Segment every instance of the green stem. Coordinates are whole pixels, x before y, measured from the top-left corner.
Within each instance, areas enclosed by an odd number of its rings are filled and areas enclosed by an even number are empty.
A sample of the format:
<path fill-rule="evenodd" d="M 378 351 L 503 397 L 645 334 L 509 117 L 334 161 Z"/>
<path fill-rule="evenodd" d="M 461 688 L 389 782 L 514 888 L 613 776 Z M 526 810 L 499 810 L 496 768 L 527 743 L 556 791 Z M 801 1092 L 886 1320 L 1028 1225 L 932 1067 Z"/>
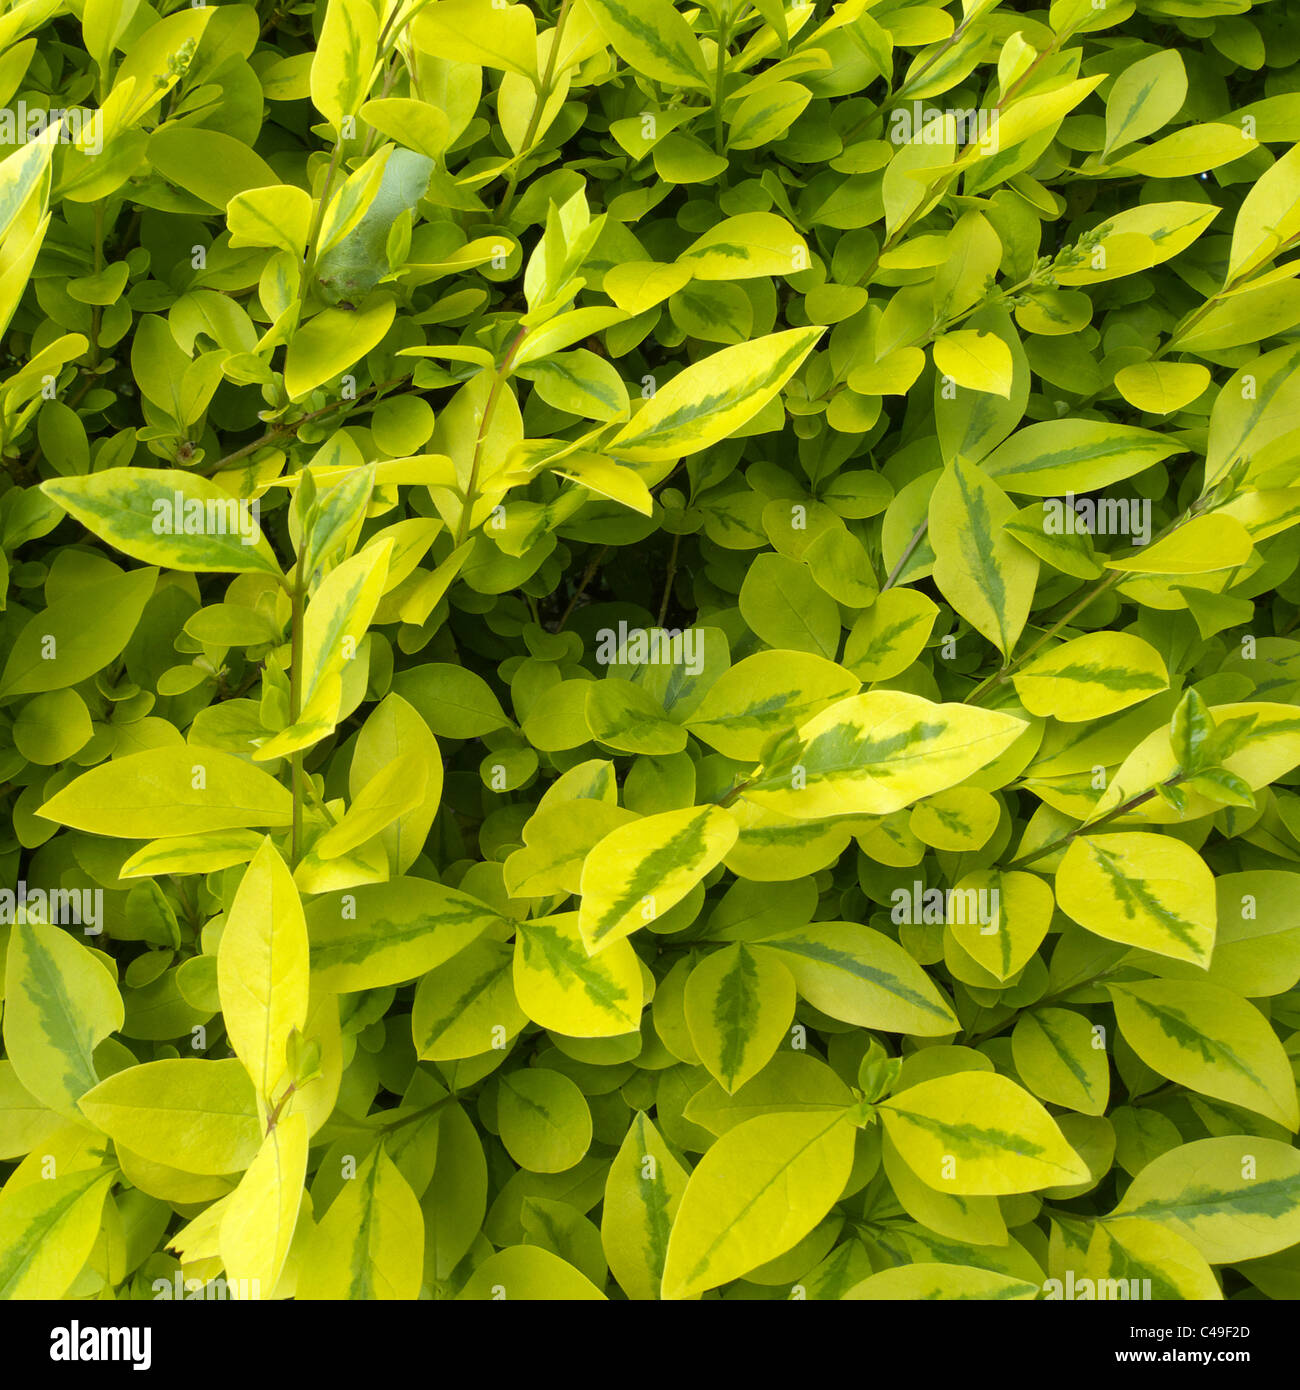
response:
<path fill-rule="evenodd" d="M 590 584 L 596 572 L 608 553 L 611 547 L 605 544 L 593 557 L 587 566 L 554 631 L 558 633 L 563 631 L 578 602 Z"/>
<path fill-rule="evenodd" d="M 478 480 L 483 444 L 489 431 L 500 391 L 509 374 L 511 366 L 520 346 L 530 330 L 521 326 L 501 363 L 495 371 L 476 440 L 462 513 L 457 531 L 456 546 L 460 546 L 467 539 L 474 505 L 478 497 Z"/>
<path fill-rule="evenodd" d="M 459 1096 L 454 1091 L 434 1102 L 396 1120 L 379 1126 L 381 1132 L 389 1133 L 405 1125 L 426 1117 L 431 1114 L 435 1113 L 448 1104 L 459 1100 Z"/>
<path fill-rule="evenodd" d="M 297 1089 L 297 1082 L 291 1082 L 287 1087 L 267 1119 L 266 1133 L 270 1134 L 275 1127 L 284 1106 Z"/>
<path fill-rule="evenodd" d="M 1044 632 L 1020 655 L 980 683 L 966 698 L 965 703 L 976 703 L 986 690 L 996 684 L 1004 684 L 1040 647 L 1054 636 L 1098 597 L 1115 584 L 1128 577 L 1127 572 L 1113 569 L 1096 583 L 1067 613 Z M 1152 540 L 1153 544 L 1166 537 L 1191 520 L 1199 504 L 1195 504 L 1159 532 Z"/>
<path fill-rule="evenodd" d="M 310 288 L 317 258 L 317 246 L 334 180 L 342 157 L 342 141 L 341 136 L 335 143 L 318 202 L 314 209 L 301 272 L 301 278 L 296 306 L 295 325 L 305 304 Z"/>
<path fill-rule="evenodd" d="M 105 209 L 103 199 L 95 203 L 94 242 L 94 273 L 97 277 L 102 272 L 104 264 L 103 245 Z M 92 309 L 90 356 L 92 369 L 97 368 L 101 359 L 101 349 L 99 344 L 102 316 L 102 307 L 96 303 Z"/>
<path fill-rule="evenodd" d="M 539 125 L 549 100 L 565 24 L 568 15 L 570 0 L 563 0 L 556 22 L 556 26 L 543 74 L 539 85 L 533 110 L 515 164 L 508 178 L 507 186 L 494 219 L 500 223 L 506 216 L 513 201 L 521 174 L 520 163 L 528 154 L 536 137 Z"/>
<path fill-rule="evenodd" d="M 1123 571 L 1111 571 L 1095 584 L 1080 601 L 1035 640 L 1024 652 L 979 684 L 966 698 L 965 704 L 978 703 L 981 696 L 994 684 L 1003 684 L 1018 669 L 1046 642 L 1069 623 L 1098 597 L 1125 576 Z"/>
<path fill-rule="evenodd" d="M 727 44 L 730 36 L 728 24 L 724 22 L 720 26 L 717 42 L 717 53 L 715 71 L 714 106 L 715 138 L 715 150 L 718 155 L 722 155 L 725 147 L 725 133 L 723 117 L 723 102 L 725 83 L 727 54 Z"/>
<path fill-rule="evenodd" d="M 928 530 L 928 517 L 917 527 L 903 552 L 891 571 L 882 587 L 881 592 L 892 588 L 915 549 Z"/>
<path fill-rule="evenodd" d="M 715 804 L 721 807 L 728 807 L 744 789 L 750 785 L 751 779 L 743 779 L 732 786 Z"/>
<path fill-rule="evenodd" d="M 405 383 L 407 378 L 396 378 L 389 381 L 371 385 L 360 392 L 353 401 L 338 402 L 311 412 L 292 421 L 275 425 L 257 439 L 200 470 L 204 475 L 211 475 L 237 464 L 254 452 L 284 435 L 293 433 L 301 426 L 349 406 L 354 407 L 368 396 Z"/>
<path fill-rule="evenodd" d="M 290 687 L 290 727 L 296 725 L 301 714 L 304 599 L 304 579 L 301 554 L 296 564 L 291 594 L 292 614 Z M 293 795 L 291 856 L 292 867 L 296 867 L 299 861 L 302 839 L 303 754 L 300 748 L 291 754 L 292 791 Z"/>
<path fill-rule="evenodd" d="M 1082 823 L 1067 833 L 1028 853 L 1010 861 L 1008 868 L 1034 861 L 1067 846 L 1080 834 L 1095 831 L 1119 818 L 1158 795 L 1158 788 L 1152 788 L 1128 800 L 1096 820 Z M 1180 770 L 1159 785 L 1171 787 L 1183 780 L 1185 774 Z"/>
<path fill-rule="evenodd" d="M 674 533 L 658 615 L 658 625 L 662 628 L 670 600 L 673 583 L 677 572 L 677 564 L 680 541 L 680 534 Z"/>
<path fill-rule="evenodd" d="M 302 785 L 313 805 L 328 821 L 331 826 L 337 824 L 337 819 L 315 790 L 313 779 L 309 775 L 303 777 Z"/>

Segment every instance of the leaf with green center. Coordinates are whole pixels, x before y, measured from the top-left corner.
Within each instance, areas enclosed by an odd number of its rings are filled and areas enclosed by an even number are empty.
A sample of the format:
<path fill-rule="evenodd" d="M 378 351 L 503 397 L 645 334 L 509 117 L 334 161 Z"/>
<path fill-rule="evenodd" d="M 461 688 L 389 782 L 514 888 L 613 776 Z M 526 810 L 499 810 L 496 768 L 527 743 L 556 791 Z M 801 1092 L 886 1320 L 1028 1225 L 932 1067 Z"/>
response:
<path fill-rule="evenodd" d="M 1086 1181 L 1089 1171 L 1044 1107 L 1008 1078 L 991 1072 L 964 1072 L 924 1082 L 897 1093 L 877 1106 L 887 1134 L 915 1174 L 934 1189 L 962 1195 L 1004 1195 Z"/>
<path fill-rule="evenodd" d="M 1218 986 L 1201 982 L 1152 980 L 1120 985 L 1109 985 L 1119 1026 L 1126 1041 L 1146 1064 L 1177 1083 L 1268 1117 L 1294 1132 L 1300 1125 L 1295 1079 L 1287 1052 L 1264 1016 L 1248 1002 Z"/>
<path fill-rule="evenodd" d="M 279 578 L 280 568 L 260 528 L 256 505 L 225 490 L 206 478 L 180 469 L 111 468 L 82 477 L 50 479 L 41 485 L 41 490 L 90 531 L 133 558 L 175 570 L 265 573 Z"/>
<path fill-rule="evenodd" d="M 1125 1217 L 1160 1223 L 1183 1236 L 1212 1264 L 1225 1264 L 1263 1257 L 1300 1243 L 1300 1153 L 1290 1144 L 1257 1135 L 1202 1139 L 1170 1149 L 1141 1168 L 1107 1222 L 1119 1234 Z"/>
<path fill-rule="evenodd" d="M 1095 934 L 1205 966 L 1209 962 L 1215 938 L 1216 920 L 1213 875 L 1196 851 L 1178 839 L 1155 834 L 1138 832 L 1079 836 L 1070 843 L 1056 875 L 1056 895 L 1061 911 Z"/>
<path fill-rule="evenodd" d="M 1164 661 L 1150 644 L 1129 633 L 1098 632 L 1072 639 L 1020 668 L 1012 677 L 1017 694 L 1030 714 L 1074 723 L 1098 719 L 1146 699 L 1168 688 L 1169 678 Z"/>
<path fill-rule="evenodd" d="M 695 966 L 685 986 L 685 1017 L 693 1044 L 709 1071 L 731 1095 L 765 1065 L 785 1036 L 795 1011 L 795 980 L 779 955 L 758 945 L 734 944 L 712 953 Z"/>
<path fill-rule="evenodd" d="M 729 347 L 686 368 L 656 392 L 651 401 L 603 447 L 612 457 L 635 464 L 670 461 L 701 451 L 736 433 L 773 399 L 807 357 L 824 332 L 820 327 L 784 331 Z"/>
<path fill-rule="evenodd" d="M 761 807 L 803 820 L 844 815 L 885 815 L 929 795 L 956 785 L 1001 755 L 1025 729 L 1025 722 L 1013 716 L 960 704 L 936 704 L 912 693 L 873 691 L 847 698 L 826 708 L 775 745 L 744 787 L 744 797 Z"/>
<path fill-rule="evenodd" d="M 739 832 L 734 816 L 715 806 L 699 806 L 645 817 L 610 832 L 586 855 L 581 878 L 582 901 L 579 918 L 582 938 L 590 955 L 627 936 L 670 910 L 727 854 Z"/>
<path fill-rule="evenodd" d="M 96 1046 L 124 1025 L 123 1003 L 115 980 L 105 964 L 67 932 L 45 922 L 15 923 L 9 931 L 6 967 L 3 1030 L 5 1048 L 19 1081 L 35 1098 L 66 1116 L 81 1119 L 78 1102 L 99 1083 L 93 1056 Z"/>
<path fill-rule="evenodd" d="M 423 1272 L 424 1220 L 414 1193 L 381 1144 L 359 1163 L 355 1176 L 346 1183 L 314 1230 L 294 1296 L 299 1299 L 413 1300 L 418 1296 Z"/>
<path fill-rule="evenodd" d="M 629 942 L 615 941 L 594 957 L 588 955 L 578 925 L 577 912 L 523 921 L 517 927 L 513 964 L 513 985 L 520 1007 L 534 1022 L 569 1037 L 596 1038 L 623 1036 L 635 1030 L 640 1022 L 643 989 L 640 962 Z"/>

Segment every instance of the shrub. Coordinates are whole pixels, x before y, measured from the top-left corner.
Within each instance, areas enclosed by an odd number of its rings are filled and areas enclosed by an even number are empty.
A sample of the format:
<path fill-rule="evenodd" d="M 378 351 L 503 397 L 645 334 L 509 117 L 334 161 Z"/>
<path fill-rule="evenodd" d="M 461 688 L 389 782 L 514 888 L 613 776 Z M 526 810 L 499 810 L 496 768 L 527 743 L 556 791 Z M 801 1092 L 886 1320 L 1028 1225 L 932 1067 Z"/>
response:
<path fill-rule="evenodd" d="M 1300 1050 L 1300 640 L 1300 476 L 1300 34 L 1288 5 L 1232 0 L 1063 0 L 1027 14 L 993 3 L 549 0 L 330 0 L 153 8 L 142 0 L 29 0 L 0 14 L 0 287 L 4 606 L 0 774 L 13 828 L 3 841 L 0 1288 L 3 1297 L 704 1298 L 1118 1297 L 1289 1297 L 1300 1269 L 1296 1057 Z"/>

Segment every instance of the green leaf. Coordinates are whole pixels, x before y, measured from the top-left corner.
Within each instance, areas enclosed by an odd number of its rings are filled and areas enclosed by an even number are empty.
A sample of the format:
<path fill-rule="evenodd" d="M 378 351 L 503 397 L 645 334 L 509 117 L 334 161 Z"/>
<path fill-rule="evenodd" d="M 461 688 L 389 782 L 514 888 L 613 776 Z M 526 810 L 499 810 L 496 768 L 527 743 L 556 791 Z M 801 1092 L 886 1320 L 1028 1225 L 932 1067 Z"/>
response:
<path fill-rule="evenodd" d="M 303 256 L 310 230 L 312 207 L 311 197 L 301 188 L 277 184 L 273 186 L 248 188 L 230 199 L 227 206 L 227 216 L 232 248 L 251 246 L 269 246 L 284 249 L 298 259 Z"/>
<path fill-rule="evenodd" d="M 145 1158 L 192 1173 L 232 1173 L 246 1169 L 258 1153 L 262 1135 L 255 1090 L 242 1063 L 237 1060 L 165 1059 L 128 1067 L 103 1081 L 81 1098 L 80 1107 L 86 1117 L 113 1140 Z"/>
<path fill-rule="evenodd" d="M 1187 93 L 1188 83 L 1182 57 L 1176 49 L 1166 49 L 1145 57 L 1125 68 L 1116 79 L 1106 100 L 1104 156 L 1114 149 L 1150 135 L 1179 113 Z"/>
<path fill-rule="evenodd" d="M 526 1301 L 584 1301 L 603 1300 L 606 1296 L 574 1267 L 550 1252 L 534 1245 L 518 1245 L 505 1248 L 490 1256 L 480 1264 L 457 1296 L 457 1300 Z"/>
<path fill-rule="evenodd" d="M 845 1187 L 852 1166 L 855 1130 L 843 1113 L 761 1115 L 729 1130 L 708 1150 L 690 1176 L 673 1224 L 663 1276 L 662 1298 L 685 1300 L 743 1275 L 790 1249 L 820 1222 Z"/>
<path fill-rule="evenodd" d="M 897 676 L 915 661 L 925 646 L 939 612 L 938 606 L 918 589 L 894 588 L 882 591 L 872 606 L 855 623 L 846 640 L 842 663 L 863 682 L 890 680 Z"/>
<path fill-rule="evenodd" d="M 637 818 L 634 812 L 588 796 L 575 800 L 540 806 L 523 827 L 524 847 L 510 855 L 504 866 L 504 884 L 513 897 L 539 897 L 580 892 L 582 865 L 591 849 L 612 830 Z"/>
<path fill-rule="evenodd" d="M 312 100 L 325 119 L 339 129 L 344 118 L 356 115 L 368 92 L 378 44 L 379 21 L 375 10 L 363 0 L 329 0 L 323 24 L 310 67 L 310 91 Z"/>
<path fill-rule="evenodd" d="M 1045 938 L 1056 906 L 1050 887 L 1037 875 L 1016 870 L 977 870 L 962 877 L 952 889 L 946 901 L 948 920 L 945 929 L 966 953 L 999 980 L 1008 980 L 1029 962 Z M 986 921 L 978 910 L 982 893 L 991 910 Z M 977 906 L 975 911 L 969 910 L 972 902 Z"/>
<path fill-rule="evenodd" d="M 950 1006 L 917 962 L 896 942 L 874 929 L 853 923 L 819 923 L 763 937 L 763 945 L 780 954 L 793 975 L 799 994 L 827 1015 L 863 1027 L 933 1037 L 955 1032 L 958 1024 Z"/>
<path fill-rule="evenodd" d="M 32 1183 L 8 1197 L 4 1207 L 3 1232 L 0 1236 L 0 1300 L 64 1299 L 90 1255 L 100 1229 L 103 1211 L 113 1174 L 97 1166 Z"/>
<path fill-rule="evenodd" d="M 522 367 L 516 374 L 533 382 L 539 398 L 555 409 L 588 419 L 604 422 L 627 418 L 630 408 L 627 388 L 614 366 L 586 348 L 557 353 Z"/>
<path fill-rule="evenodd" d="M 622 0 L 585 0 L 586 6 L 602 33 L 620 57 L 639 73 L 674 88 L 683 86 L 709 88 L 710 80 L 699 43 L 686 21 L 669 0 L 641 0 L 633 6 Z"/>
<path fill-rule="evenodd" d="M 1004 533 L 1006 525 L 1016 514 L 1015 506 L 979 466 L 957 459 L 947 468 L 932 492 L 929 510 L 929 534 L 936 557 L 933 572 L 935 584 L 954 609 L 1009 657 L 1024 627 L 1033 600 L 1039 567 L 1037 558 Z"/>
<path fill-rule="evenodd" d="M 681 752 L 686 746 L 687 738 L 685 730 L 667 718 L 661 705 L 648 690 L 630 681 L 608 677 L 590 684 L 585 707 L 585 718 L 594 738 L 602 744 L 619 751 L 653 755 L 669 755 Z"/>
<path fill-rule="evenodd" d="M 93 1057 L 96 1046 L 124 1025 L 123 1003 L 114 978 L 104 963 L 66 932 L 51 924 L 27 921 L 14 924 L 9 930 L 5 977 L 3 1031 L 6 1052 L 21 1085 L 44 1104 L 67 1116 L 79 1118 L 78 1101 L 99 1083 Z"/>
<path fill-rule="evenodd" d="M 340 994 L 392 985 L 420 977 L 450 959 L 491 928 L 503 926 L 503 919 L 491 907 L 473 896 L 419 878 L 399 877 L 385 883 L 371 884 L 315 897 L 305 908 L 313 986 Z"/>
<path fill-rule="evenodd" d="M 795 980 L 777 953 L 737 942 L 712 953 L 695 966 L 685 986 L 685 1017 L 693 1044 L 709 1071 L 731 1095 L 765 1065 L 785 1037 L 795 1010 Z"/>
<path fill-rule="evenodd" d="M 1140 1290 L 1142 1297 L 1166 1300 L 1220 1300 L 1223 1294 L 1211 1268 L 1194 1246 L 1170 1228 L 1151 1221 L 1129 1220 L 1099 1223 L 1094 1227 L 1082 1267 L 1083 1277 L 1095 1279 L 1098 1294 L 1116 1287 Z"/>
<path fill-rule="evenodd" d="M 110 468 L 81 478 L 55 478 L 41 484 L 41 490 L 100 538 L 136 559 L 177 570 L 265 573 L 278 577 L 281 571 L 260 527 L 255 505 L 224 490 L 205 478 L 177 469 Z"/>
<path fill-rule="evenodd" d="M 834 599 L 820 588 L 807 566 L 785 555 L 769 553 L 757 556 L 750 566 L 741 587 L 739 603 L 741 613 L 751 630 L 771 647 L 809 653 L 832 662 L 839 648 L 841 626 L 838 607 Z"/>
<path fill-rule="evenodd" d="M 1012 678 L 1018 695 L 1029 713 L 1074 723 L 1098 719 L 1147 699 L 1169 687 L 1169 675 L 1163 659 L 1150 644 L 1127 632 L 1097 632 L 1069 640 L 1020 668 Z"/>
<path fill-rule="evenodd" d="M 994 334 L 975 330 L 958 330 L 946 333 L 934 340 L 932 348 L 936 369 L 960 387 L 1010 398 L 1013 375 L 1012 355 L 1006 344 Z"/>
<path fill-rule="evenodd" d="M 512 950 L 499 942 L 478 940 L 459 951 L 456 955 L 421 978 L 412 1007 L 411 1024 L 417 1053 L 422 1059 L 445 1061 L 478 1056 L 493 1049 L 499 1050 L 528 1023 L 515 998 L 511 980 Z"/>
<path fill-rule="evenodd" d="M 257 1090 L 269 1106 L 287 1065 L 290 1034 L 304 1030 L 308 1009 L 308 936 L 300 898 L 289 870 L 267 836 L 242 877 L 220 938 L 217 965 L 222 1014 L 230 1044 L 244 1063 Z"/>
<path fill-rule="evenodd" d="M 1190 404 L 1202 395 L 1211 380 L 1209 370 L 1199 364 L 1158 362 L 1130 364 L 1115 374 L 1115 386 L 1129 403 L 1141 410 L 1154 414 L 1172 414 Z"/>
<path fill-rule="evenodd" d="M 667 913 L 725 856 L 739 834 L 735 819 L 721 808 L 702 805 L 646 817 L 610 832 L 588 853 L 582 869 L 579 922 L 582 938 L 589 953 L 596 953 Z"/>
<path fill-rule="evenodd" d="M 855 693 L 861 682 L 842 667 L 815 654 L 782 650 L 757 652 L 724 671 L 685 721 L 689 731 L 726 756 L 746 762 L 759 758 L 767 743 L 780 732 L 803 721 L 826 706 Z"/>
<path fill-rule="evenodd" d="M 297 723 L 266 741 L 254 754 L 259 761 L 265 761 L 316 743 L 330 731 L 339 718 L 345 666 L 354 660 L 384 590 L 393 541 L 385 539 L 339 565 L 327 576 L 309 602 L 302 628 L 301 677 L 301 707 Z"/>
<path fill-rule="evenodd" d="M 845 1300 L 1028 1300 L 1038 1297 L 1039 1287 L 1014 1277 L 983 1268 L 931 1262 L 919 1262 L 904 1267 L 885 1269 L 856 1284 L 841 1296 Z"/>
<path fill-rule="evenodd" d="M 303 1115 L 295 1113 L 281 1117 L 263 1140 L 259 1151 L 232 1194 L 223 1201 L 218 1240 L 221 1259 L 228 1279 L 240 1286 L 245 1280 L 255 1299 L 271 1299 L 286 1261 L 299 1216 L 308 1154 L 308 1131 Z"/>
<path fill-rule="evenodd" d="M 22 211 L 37 194 L 43 183 L 51 161 L 57 138 L 47 133 L 45 137 L 24 141 L 0 162 L 0 238 L 8 233 Z"/>
<path fill-rule="evenodd" d="M 689 1177 L 645 1113 L 638 1110 L 609 1169 L 604 1190 L 600 1232 L 603 1250 L 614 1278 L 630 1299 L 645 1302 L 659 1298 L 670 1233 Z"/>
<path fill-rule="evenodd" d="M 936 1190 L 961 1195 L 1002 1195 L 1083 1182 L 1089 1171 L 1043 1106 L 1008 1078 L 992 1072 L 963 1072 L 919 1083 L 879 1103 L 878 1109 L 887 1134 L 916 1175 Z"/>
<path fill-rule="evenodd" d="M 1090 1115 L 1105 1114 L 1110 1078 L 1104 1031 L 1094 1027 L 1084 1015 L 1064 1008 L 1040 1008 L 1021 1016 L 1012 1034 L 1013 1057 L 1019 1078 L 1041 1099 Z"/>
<path fill-rule="evenodd" d="M 158 580 L 157 570 L 147 569 L 114 575 L 89 588 L 77 590 L 31 617 L 13 641 L 0 680 L 0 697 L 63 689 L 84 681 L 119 656 L 135 630 Z"/>
<path fill-rule="evenodd" d="M 243 141 L 223 131 L 169 124 L 151 134 L 148 146 L 148 162 L 164 179 L 185 189 L 214 208 L 224 211 L 231 200 L 245 191 L 275 185 L 278 181 L 275 171 Z"/>
<path fill-rule="evenodd" d="M 440 0 L 439 5 L 423 7 L 412 24 L 412 36 L 420 49 L 443 60 L 500 69 L 527 78 L 537 79 L 537 49 L 534 17 L 526 4 L 513 4 L 497 7 L 488 0 Z"/>
<path fill-rule="evenodd" d="M 1062 912 L 1097 935 L 1203 965 L 1208 964 L 1214 942 L 1216 923 L 1213 876 L 1198 853 L 1179 840 L 1155 834 L 1136 832 L 1080 836 L 1070 843 L 1056 876 L 1056 897 Z"/>
<path fill-rule="evenodd" d="M 464 739 L 478 737 L 511 724 L 496 696 L 483 678 L 471 671 L 448 663 L 432 662 L 398 674 L 393 690 L 408 701 L 437 736 Z"/>
<path fill-rule="evenodd" d="M 335 858 L 358 848 L 424 802 L 427 788 L 427 766 L 401 758 L 395 758 L 356 792 L 345 815 L 314 844 L 313 851 L 321 859 Z"/>
<path fill-rule="evenodd" d="M 729 1095 L 716 1081 L 711 1081 L 696 1093 L 686 1105 L 686 1118 L 718 1136 L 758 1115 L 776 1113 L 843 1112 L 852 1105 L 854 1097 L 848 1086 L 827 1064 L 801 1051 L 782 1050 L 777 1052 L 765 1067 L 733 1095 Z"/>
<path fill-rule="evenodd" d="M 1138 1173 L 1106 1224 L 1119 1235 L 1124 1227 L 1120 1219 L 1129 1217 L 1159 1223 L 1182 1236 L 1212 1264 L 1226 1264 L 1266 1256 L 1300 1242 L 1300 1153 L 1288 1143 L 1256 1136 L 1235 1136 L 1200 1140 L 1178 1146 L 1151 1161 Z"/>
<path fill-rule="evenodd" d="M 347 1180 L 313 1232 L 296 1289 L 297 1299 L 412 1300 L 419 1295 L 424 1263 L 424 1219 L 414 1193 L 380 1143 L 360 1162 L 353 1177 Z"/>
<path fill-rule="evenodd" d="M 695 279 L 704 281 L 733 280 L 794 273 L 809 268 L 809 255 L 806 242 L 785 219 L 768 212 L 753 212 L 727 218 L 698 237 L 680 256 L 677 263 L 688 268 Z"/>
<path fill-rule="evenodd" d="M 1253 540 L 1244 526 L 1233 517 L 1226 515 L 1202 515 L 1193 518 L 1162 539 L 1132 555 L 1106 561 L 1107 568 L 1124 572 L 1164 575 L 1193 575 L 1240 567 L 1249 559 L 1253 549 Z"/>
<path fill-rule="evenodd" d="M 682 370 L 603 447 L 611 456 L 633 463 L 660 463 L 698 452 L 736 433 L 773 399 L 808 356 L 824 330 L 816 327 L 779 332 L 727 348 Z"/>
<path fill-rule="evenodd" d="M 554 1173 L 569 1169 L 584 1156 L 592 1140 L 592 1120 L 588 1103 L 576 1083 L 563 1073 L 543 1068 L 525 1068 L 502 1076 L 496 1111 L 502 1143 L 516 1163 L 531 1172 Z"/>
<path fill-rule="evenodd" d="M 1054 420 L 1025 426 L 982 461 L 982 470 L 1004 491 L 1049 499 L 1068 492 L 1083 495 L 1143 471 L 1180 450 L 1180 445 L 1157 433 L 1135 427 L 1088 420 Z"/>
<path fill-rule="evenodd" d="M 1300 1125 L 1295 1079 L 1288 1056 L 1265 1017 L 1249 1003 L 1219 986 L 1201 982 L 1152 980 L 1108 986 L 1114 1002 L 1117 1021 L 1126 1041 L 1147 1065 L 1183 1086 L 1269 1117 L 1294 1132 Z"/>
<path fill-rule="evenodd" d="M 875 690 L 837 702 L 818 713 L 771 749 L 744 789 L 745 798 L 761 807 L 802 819 L 839 815 L 884 815 L 960 783 L 1003 753 L 1025 729 L 1024 721 L 1009 715 L 958 704 L 937 704 L 916 695 Z"/>
<path fill-rule="evenodd" d="M 379 344 L 393 324 L 397 304 L 389 294 L 375 294 L 364 307 L 324 309 L 297 330 L 290 341 L 284 368 L 285 389 L 296 402 L 340 374 Z"/>
<path fill-rule="evenodd" d="M 1230 284 L 1270 261 L 1300 230 L 1300 146 L 1294 146 L 1275 161 L 1249 189 L 1242 203 L 1235 222 L 1225 284 Z"/>
<path fill-rule="evenodd" d="M 518 923 L 513 964 L 513 986 L 520 1008 L 537 1024 L 569 1037 L 584 1038 L 620 1037 L 637 1029 L 641 1018 L 642 980 L 640 963 L 631 945 L 624 941 L 615 942 L 589 958 L 578 925 L 578 913 L 564 913 Z"/>
<path fill-rule="evenodd" d="M 253 826 L 288 826 L 292 819 L 292 795 L 273 778 L 239 758 L 212 749 L 171 746 L 117 758 L 78 777 L 38 809 L 49 820 L 98 834 L 137 839 L 162 838 Z"/>

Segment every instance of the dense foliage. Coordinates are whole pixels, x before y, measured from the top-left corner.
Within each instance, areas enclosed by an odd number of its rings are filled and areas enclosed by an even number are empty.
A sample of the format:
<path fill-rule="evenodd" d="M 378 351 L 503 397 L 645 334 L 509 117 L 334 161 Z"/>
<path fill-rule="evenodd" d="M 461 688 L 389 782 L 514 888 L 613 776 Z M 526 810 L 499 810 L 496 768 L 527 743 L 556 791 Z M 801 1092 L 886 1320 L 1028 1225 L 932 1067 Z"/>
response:
<path fill-rule="evenodd" d="M 1291 0 L 1069 0 L 1031 11 L 996 1 L 312 0 L 152 6 L 144 0 L 19 0 L 0 12 L 0 437 L 5 604 L 0 619 L 0 980 L 0 1298 L 1293 1298 L 1300 1290 L 1300 782 L 1300 275 L 1300 22 Z"/>

